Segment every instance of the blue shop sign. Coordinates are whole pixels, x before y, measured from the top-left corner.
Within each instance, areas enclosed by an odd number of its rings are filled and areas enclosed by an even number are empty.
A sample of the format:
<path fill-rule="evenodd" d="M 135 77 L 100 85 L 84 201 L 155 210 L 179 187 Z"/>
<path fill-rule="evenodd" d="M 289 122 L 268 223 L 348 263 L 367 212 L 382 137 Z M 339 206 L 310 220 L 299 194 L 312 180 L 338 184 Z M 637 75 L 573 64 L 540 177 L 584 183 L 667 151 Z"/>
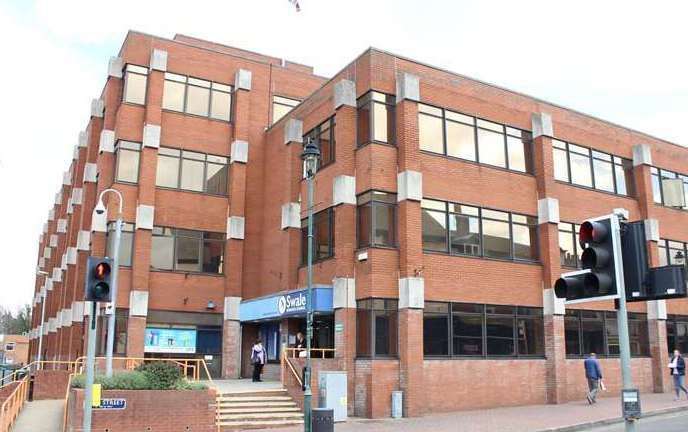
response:
<path fill-rule="evenodd" d="M 279 293 L 265 297 L 250 300 L 242 301 L 240 305 L 240 318 L 241 322 L 271 319 L 279 319 L 284 317 L 297 316 L 305 316 L 307 308 L 307 289 Z M 333 309 L 333 298 L 332 287 L 327 287 L 319 286 L 312 289 L 313 308 L 314 312 L 325 313 L 332 313 Z"/>

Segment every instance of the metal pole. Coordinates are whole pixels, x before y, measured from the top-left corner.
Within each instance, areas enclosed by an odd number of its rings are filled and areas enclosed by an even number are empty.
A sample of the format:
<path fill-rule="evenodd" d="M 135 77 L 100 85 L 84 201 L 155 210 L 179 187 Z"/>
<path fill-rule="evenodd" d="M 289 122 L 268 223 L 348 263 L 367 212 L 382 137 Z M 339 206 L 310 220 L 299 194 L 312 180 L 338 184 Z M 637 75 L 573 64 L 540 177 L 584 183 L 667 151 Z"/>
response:
<path fill-rule="evenodd" d="M 312 401 L 311 378 L 311 341 L 313 330 L 312 290 L 313 268 L 313 212 L 314 190 L 314 179 L 312 173 L 307 180 L 308 186 L 308 245 L 307 268 L 307 314 L 306 359 L 306 372 L 304 378 L 304 383 L 305 387 L 304 394 L 304 432 L 311 432 L 312 428 Z"/>
<path fill-rule="evenodd" d="M 112 377 L 112 369 L 114 344 L 116 323 L 116 311 L 118 284 L 118 280 L 119 254 L 121 238 L 122 219 L 121 208 L 115 223 L 115 236 L 113 250 L 113 267 L 111 280 L 112 286 L 112 309 L 108 321 L 106 355 L 106 377 Z"/>
<path fill-rule="evenodd" d="M 84 397 L 84 407 L 83 428 L 83 432 L 91 432 L 93 386 L 94 380 L 94 376 L 96 341 L 96 331 L 97 321 L 96 316 L 97 306 L 97 302 L 92 302 L 92 306 L 90 320 L 91 321 L 88 333 L 87 359 L 86 364 L 86 379 Z"/>
<path fill-rule="evenodd" d="M 38 343 L 37 368 L 39 370 L 41 370 L 42 352 L 42 345 L 44 325 L 45 311 L 45 304 L 47 300 L 47 289 L 45 295 L 41 294 L 42 299 L 41 322 L 40 327 L 40 331 Z"/>
<path fill-rule="evenodd" d="M 612 218 L 612 227 L 615 232 L 613 238 L 615 243 L 614 247 L 615 253 L 617 289 L 619 308 L 617 312 L 617 320 L 619 340 L 620 358 L 623 387 L 622 389 L 630 389 L 634 388 L 631 370 L 631 362 L 627 315 L 625 285 L 623 267 L 623 260 L 621 251 L 620 236 L 621 232 L 620 227 L 619 216 L 615 214 Z M 635 421 L 632 419 L 625 419 L 625 432 L 636 432 Z"/>

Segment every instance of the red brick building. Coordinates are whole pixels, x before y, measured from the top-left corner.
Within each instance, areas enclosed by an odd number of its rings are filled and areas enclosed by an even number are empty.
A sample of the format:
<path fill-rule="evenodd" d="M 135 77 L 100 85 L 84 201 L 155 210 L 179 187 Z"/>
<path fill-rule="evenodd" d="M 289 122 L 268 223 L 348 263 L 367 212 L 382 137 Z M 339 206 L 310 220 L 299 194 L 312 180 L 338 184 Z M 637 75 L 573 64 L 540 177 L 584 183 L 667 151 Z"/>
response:
<path fill-rule="evenodd" d="M 665 207 L 664 178 L 682 178 L 688 194 L 688 148 L 505 89 L 375 49 L 368 49 L 330 80 L 316 76 L 309 67 L 181 35 L 169 40 L 130 31 L 118 56 L 111 59 L 106 84 L 80 137 L 40 240 L 39 268 L 50 274 L 37 280 L 30 357 L 35 358 L 41 331 L 44 359 L 73 359 L 84 354 L 84 267 L 88 255 L 107 256 L 117 204 L 111 193 L 107 216 L 91 216 L 99 193 L 112 186 L 124 195 L 125 232 L 122 243 L 115 352 L 128 357 L 182 356 L 207 358 L 216 376 L 247 376 L 249 347 L 258 335 L 265 341 L 270 360 L 277 362 L 285 345 L 294 345 L 304 323 L 306 186 L 300 157 L 304 138 L 314 138 L 323 153 L 315 180 L 315 347 L 334 348 L 335 365 L 348 373 L 350 413 L 373 417 L 390 416 L 391 391 L 403 390 L 405 415 L 510 404 L 558 403 L 583 396 L 582 356 L 594 350 L 601 358 L 610 392 L 619 389 L 618 342 L 613 304 L 608 301 L 566 307 L 553 297 L 552 288 L 560 273 L 579 266 L 574 232 L 583 220 L 624 208 L 632 220 L 645 220 L 652 266 L 685 262 L 687 209 Z M 642 392 L 667 391 L 669 347 L 688 349 L 688 304 L 687 300 L 632 304 L 630 321 L 634 379 Z M 40 303 L 46 301 L 45 324 L 41 330 Z M 278 377 L 279 367 L 269 365 L 266 373 Z M 102 353 L 105 337 L 100 331 L 99 346 Z"/>

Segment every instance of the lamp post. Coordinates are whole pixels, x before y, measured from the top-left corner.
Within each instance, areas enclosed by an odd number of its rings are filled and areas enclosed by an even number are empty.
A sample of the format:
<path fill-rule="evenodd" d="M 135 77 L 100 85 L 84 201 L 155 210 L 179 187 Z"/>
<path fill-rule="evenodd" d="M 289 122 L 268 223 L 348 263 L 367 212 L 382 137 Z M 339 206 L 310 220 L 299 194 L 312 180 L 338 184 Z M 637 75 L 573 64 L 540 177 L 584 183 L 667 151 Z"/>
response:
<path fill-rule="evenodd" d="M 45 315 L 45 305 L 47 297 L 47 289 L 42 293 L 38 292 L 41 298 L 41 320 L 39 336 L 38 345 L 37 365 L 37 369 L 40 370 L 42 363 L 42 344 L 43 334 Z M 42 276 L 46 276 L 49 274 L 44 271 L 38 270 L 36 274 Z"/>
<path fill-rule="evenodd" d="M 304 432 L 311 432 L 312 428 L 312 401 L 311 378 L 311 342 L 313 330 L 312 280 L 313 246 L 313 212 L 314 190 L 314 177 L 316 173 L 320 156 L 320 151 L 313 138 L 309 137 L 305 145 L 301 157 L 303 161 L 304 172 L 307 182 L 308 195 L 307 206 L 308 217 L 307 274 L 307 309 L 306 313 L 307 323 L 306 348 L 306 358 L 304 376 Z"/>
<path fill-rule="evenodd" d="M 117 195 L 119 202 L 117 218 L 115 224 L 115 236 L 112 254 L 113 265 L 111 281 L 112 289 L 112 310 L 108 320 L 106 352 L 106 377 L 112 377 L 112 362 L 114 342 L 114 338 L 116 319 L 116 309 L 118 284 L 119 251 L 121 238 L 122 220 L 123 198 L 120 192 L 115 189 L 104 189 L 100 194 L 98 202 L 94 210 L 98 215 L 102 215 L 106 210 L 103 201 L 104 194 L 111 192 Z"/>

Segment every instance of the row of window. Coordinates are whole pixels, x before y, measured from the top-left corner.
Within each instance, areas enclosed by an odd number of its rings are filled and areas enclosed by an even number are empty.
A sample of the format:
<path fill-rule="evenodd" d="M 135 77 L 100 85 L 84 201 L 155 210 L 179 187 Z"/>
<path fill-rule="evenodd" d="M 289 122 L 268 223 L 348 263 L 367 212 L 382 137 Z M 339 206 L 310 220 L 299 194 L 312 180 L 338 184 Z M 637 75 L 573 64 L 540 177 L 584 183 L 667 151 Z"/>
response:
<path fill-rule="evenodd" d="M 558 180 L 577 185 L 626 196 L 633 195 L 632 166 L 632 161 L 588 148 L 553 139 L 554 177 Z"/>
<path fill-rule="evenodd" d="M 357 100 L 357 143 L 359 147 L 372 142 L 391 144 L 395 144 L 395 100 L 394 96 L 383 94 L 372 90 Z"/>
<path fill-rule="evenodd" d="M 334 208 L 330 207 L 313 215 L 313 262 L 320 261 L 334 256 Z M 301 227 L 301 264 L 307 264 L 308 242 L 308 218 L 302 220 Z"/>
<path fill-rule="evenodd" d="M 663 180 L 672 179 L 682 179 L 683 187 L 684 200 L 686 204 L 683 208 L 684 210 L 688 210 L 688 175 L 683 175 L 670 171 L 653 167 L 651 169 L 653 193 L 653 199 L 655 203 L 665 205 L 667 201 Z"/>
<path fill-rule="evenodd" d="M 154 227 L 152 234 L 151 257 L 151 268 L 157 270 L 167 270 L 216 274 L 223 274 L 225 234 L 174 228 L 160 227 Z M 123 223 L 119 255 L 120 265 L 125 266 L 132 266 L 132 260 L 134 237 L 134 225 L 129 223 Z M 108 232 L 106 248 L 106 256 L 113 256 L 115 223 L 108 223 Z"/>
<path fill-rule="evenodd" d="M 614 356 L 619 355 L 619 339 L 616 311 L 569 310 L 565 314 L 565 342 L 567 356 L 575 357 L 595 353 L 601 356 Z M 628 325 L 631 356 L 649 356 L 649 337 L 646 314 L 628 313 Z"/>
<path fill-rule="evenodd" d="M 683 353 L 688 353 L 688 316 L 674 315 L 669 315 L 666 322 L 668 349 L 669 353 L 676 349 Z"/>
<path fill-rule="evenodd" d="M 158 158 L 156 172 L 156 186 L 226 196 L 228 180 L 228 157 L 219 156 L 178 149 L 161 147 L 158 152 Z M 120 182 L 137 183 L 139 175 L 141 148 L 141 143 L 119 140 L 116 146 L 117 159 L 115 179 Z"/>
<path fill-rule="evenodd" d="M 520 172 L 532 172 L 532 136 L 529 132 L 444 109 L 422 104 L 418 104 L 418 127 L 420 149 L 426 151 L 477 162 Z"/>
<path fill-rule="evenodd" d="M 424 356 L 471 356 L 475 357 L 498 356 L 544 356 L 544 334 L 543 313 L 541 308 L 454 303 L 425 302 L 423 332 Z"/>
<path fill-rule="evenodd" d="M 534 261 L 538 259 L 537 224 L 536 218 L 524 215 L 447 202 L 423 199 L 421 203 L 422 211 L 422 237 L 424 250 L 449 253 L 459 255 L 479 256 L 491 258 Z"/>
<path fill-rule="evenodd" d="M 666 266 L 664 265 L 674 264 L 688 266 L 688 261 L 686 258 L 688 253 L 688 244 L 684 242 L 668 240 L 666 239 L 660 239 L 658 245 L 660 266 Z M 688 267 L 687 268 L 687 275 L 688 273 Z"/>
<path fill-rule="evenodd" d="M 166 72 L 165 74 L 162 105 L 163 109 L 226 121 L 230 120 L 232 97 L 232 87 L 228 85 Z"/>

